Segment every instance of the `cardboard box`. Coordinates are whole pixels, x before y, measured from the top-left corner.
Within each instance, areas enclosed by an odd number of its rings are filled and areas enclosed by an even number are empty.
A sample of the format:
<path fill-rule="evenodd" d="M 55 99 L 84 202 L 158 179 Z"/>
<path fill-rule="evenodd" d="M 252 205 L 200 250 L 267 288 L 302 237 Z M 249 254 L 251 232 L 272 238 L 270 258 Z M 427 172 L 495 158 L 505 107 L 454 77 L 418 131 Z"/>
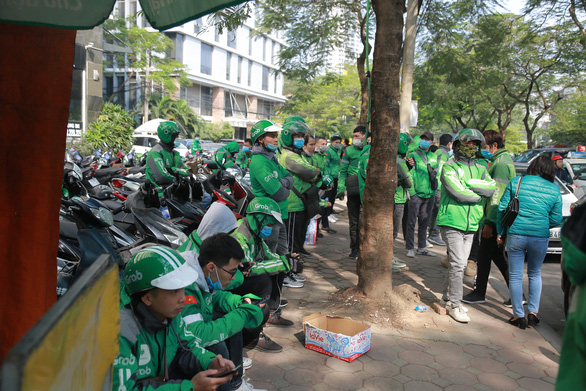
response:
<path fill-rule="evenodd" d="M 303 318 L 305 341 L 305 347 L 312 350 L 340 359 L 344 361 L 351 362 L 371 349 L 371 326 L 363 323 L 357 322 L 347 318 L 325 315 L 321 313 L 317 313 Z"/>

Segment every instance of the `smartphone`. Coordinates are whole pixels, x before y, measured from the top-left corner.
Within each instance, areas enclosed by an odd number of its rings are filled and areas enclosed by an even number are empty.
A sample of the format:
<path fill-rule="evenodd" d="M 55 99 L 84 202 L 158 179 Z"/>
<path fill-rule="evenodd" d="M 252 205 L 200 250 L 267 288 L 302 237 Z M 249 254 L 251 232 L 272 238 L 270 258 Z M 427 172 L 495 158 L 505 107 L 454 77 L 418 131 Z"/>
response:
<path fill-rule="evenodd" d="M 219 378 L 227 376 L 236 374 L 238 371 L 242 366 L 242 364 L 237 366 L 232 370 L 233 371 L 221 373 L 209 376 L 215 378 Z"/>
<path fill-rule="evenodd" d="M 270 297 L 270 296 L 267 297 L 261 300 L 252 301 L 252 304 L 259 306 L 262 304 L 263 304 L 269 301 Z"/>
<path fill-rule="evenodd" d="M 244 264 L 243 262 L 243 267 L 239 269 L 243 272 L 243 273 L 251 269 L 253 265 L 253 263 L 249 262 L 245 262 Z"/>

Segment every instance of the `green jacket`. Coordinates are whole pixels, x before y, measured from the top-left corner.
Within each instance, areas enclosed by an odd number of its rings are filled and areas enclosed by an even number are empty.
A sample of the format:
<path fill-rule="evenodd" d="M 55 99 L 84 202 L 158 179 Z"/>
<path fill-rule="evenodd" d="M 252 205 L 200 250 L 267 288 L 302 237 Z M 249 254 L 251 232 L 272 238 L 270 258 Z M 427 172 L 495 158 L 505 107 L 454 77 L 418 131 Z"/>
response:
<path fill-rule="evenodd" d="M 327 172 L 335 179 L 339 177 L 340 171 L 340 162 L 342 153 L 341 149 L 335 149 L 330 145 L 325 153 L 324 152 L 327 168 Z"/>
<path fill-rule="evenodd" d="M 190 153 L 193 155 L 197 154 L 195 153 L 203 151 L 200 140 L 196 140 L 194 139 L 190 147 Z"/>
<path fill-rule="evenodd" d="M 290 270 L 289 263 L 285 256 L 280 256 L 270 250 L 263 239 L 259 238 L 253 231 L 259 231 L 263 227 L 257 228 L 251 227 L 247 219 L 241 219 L 239 222 L 239 227 L 233 235 L 241 245 L 245 255 L 243 262 L 255 262 L 250 270 L 250 276 L 264 274 L 273 275 L 282 272 L 287 272 Z"/>
<path fill-rule="evenodd" d="M 436 191 L 431 189 L 428 170 L 427 167 L 419 153 L 420 152 L 426 158 L 427 162 L 433 169 L 438 170 L 439 168 L 436 155 L 428 151 L 427 152 L 418 147 L 417 149 L 407 155 L 407 157 L 413 158 L 415 163 L 410 172 L 413 180 L 414 190 L 415 195 L 421 198 L 430 198 L 434 195 Z"/>
<path fill-rule="evenodd" d="M 293 176 L 295 189 L 301 194 L 311 187 L 312 184 L 318 176 L 318 170 L 310 164 L 301 156 L 301 152 L 294 151 L 291 147 L 284 146 L 279 157 L 279 163 Z M 304 211 L 305 209 L 303 202 L 293 191 L 290 191 L 288 199 L 288 209 L 289 213 L 294 212 Z M 283 210 L 282 215 L 284 216 Z"/>
<path fill-rule="evenodd" d="M 233 141 L 218 149 L 214 155 L 214 160 L 222 170 L 233 166 L 236 164 L 235 158 L 239 150 L 239 144 L 235 141 Z"/>
<path fill-rule="evenodd" d="M 397 170 L 398 180 L 394 200 L 396 204 L 401 204 L 406 203 L 408 199 L 408 195 L 411 196 L 415 194 L 413 183 L 410 172 L 406 164 L 405 160 L 398 156 L 397 157 Z"/>
<path fill-rule="evenodd" d="M 187 329 L 183 317 L 179 315 L 165 323 L 158 320 L 143 303 L 139 302 L 138 306 L 133 310 L 128 307 L 123 308 L 120 313 L 119 354 L 114 362 L 112 370 L 112 390 L 144 390 L 171 391 L 178 390 L 185 391 L 194 390 L 190 378 L 201 371 L 207 369 L 216 355 L 206 350 L 198 344 L 196 337 Z M 180 371 L 187 376 L 187 380 L 171 380 L 165 383 L 152 378 L 164 375 L 164 360 L 165 354 L 168 367 L 175 372 Z"/>
<path fill-rule="evenodd" d="M 449 151 L 447 147 L 446 146 L 442 146 L 440 145 L 439 147 L 434 153 L 437 159 L 438 167 L 438 178 L 440 178 L 442 168 L 445 163 L 450 157 Z M 438 190 L 441 190 L 441 183 L 438 183 Z"/>
<path fill-rule="evenodd" d="M 487 170 L 473 159 L 459 158 L 454 156 L 444 164 L 440 179 L 443 187 L 440 200 L 437 221 L 437 226 L 445 226 L 457 229 L 461 231 L 478 231 L 479 223 L 483 216 L 482 197 L 490 197 L 495 191 L 495 182 L 488 174 Z"/>
<path fill-rule="evenodd" d="M 236 154 L 236 158 L 235 159 L 238 166 L 244 169 L 249 167 L 250 160 L 252 155 L 248 154 L 243 151 L 241 151 Z"/>
<path fill-rule="evenodd" d="M 586 226 L 586 206 L 582 205 L 574 210 L 571 216 L 562 228 L 561 235 L 563 250 L 563 268 L 575 290 L 568 309 L 567 320 L 565 327 L 559 364 L 559 370 L 555 389 L 559 391 L 574 390 L 586 390 L 586 377 L 584 373 L 586 366 L 586 244 L 586 236 L 584 232 L 584 226 Z"/>
<path fill-rule="evenodd" d="M 263 317 L 262 310 L 257 306 L 241 302 L 243 297 L 231 293 L 225 290 L 210 292 L 206 282 L 204 273 L 198 261 L 189 263 L 198 271 L 198 278 L 195 283 L 185 288 L 186 301 L 181 315 L 187 325 L 187 329 L 193 333 L 200 346 L 207 347 L 218 343 L 236 334 L 244 328 L 256 328 L 262 323 Z M 220 318 L 213 320 L 214 311 L 225 314 Z"/>
<path fill-rule="evenodd" d="M 277 202 L 281 211 L 282 217 L 286 218 L 288 214 L 288 198 L 290 194 L 290 190 L 294 184 L 293 176 L 286 171 L 279 163 L 274 153 L 259 145 L 255 145 L 252 149 L 252 156 L 249 169 L 252 190 L 255 197 L 267 196 Z"/>
<path fill-rule="evenodd" d="M 338 186 L 338 195 L 343 194 L 346 189 L 346 178 L 350 176 L 358 174 L 358 166 L 363 147 L 358 148 L 352 144 L 344 150 L 341 160 L 340 168 L 340 172 Z"/>
<path fill-rule="evenodd" d="M 325 174 L 331 175 L 329 171 L 328 172 L 329 168 L 326 160 L 326 156 L 324 153 L 318 152 L 316 149 L 316 152 L 312 155 L 312 159 L 314 163 L 314 166 L 320 169 L 320 172 L 322 176 L 327 175 Z"/>
<path fill-rule="evenodd" d="M 178 173 L 182 175 L 189 175 L 187 169 L 182 160 L 180 154 L 172 149 L 170 151 L 167 146 L 160 143 L 152 148 L 148 153 L 147 158 L 145 175 L 150 182 L 157 186 L 166 186 L 172 184 L 175 178 L 175 173 Z"/>
<path fill-rule="evenodd" d="M 499 149 L 491 159 L 491 164 L 488 170 L 489 175 L 496 181 L 496 189 L 492 196 L 483 200 L 484 214 L 484 223 L 496 229 L 497 214 L 500 201 L 509 182 L 517 175 L 511 157 L 505 149 Z"/>

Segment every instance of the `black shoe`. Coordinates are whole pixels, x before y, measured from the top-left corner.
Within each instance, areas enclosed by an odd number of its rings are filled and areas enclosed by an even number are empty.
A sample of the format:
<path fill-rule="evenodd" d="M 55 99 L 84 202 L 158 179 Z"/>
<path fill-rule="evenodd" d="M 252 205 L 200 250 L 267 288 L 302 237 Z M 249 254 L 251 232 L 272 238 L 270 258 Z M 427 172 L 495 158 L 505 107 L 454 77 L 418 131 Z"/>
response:
<path fill-rule="evenodd" d="M 486 302 L 484 297 L 481 296 L 477 293 L 473 291 L 472 292 L 464 296 L 463 297 L 461 301 L 470 304 L 482 304 Z"/>
<path fill-rule="evenodd" d="M 301 248 L 298 252 L 298 253 L 306 255 L 311 255 L 311 253 L 310 253 L 306 250 L 303 248 Z"/>
<path fill-rule="evenodd" d="M 511 317 L 508 322 L 508 323 L 512 325 L 517 326 L 521 329 L 526 329 L 527 325 L 527 319 L 524 317 L 515 319 L 515 317 Z"/>
<path fill-rule="evenodd" d="M 272 353 L 276 353 L 282 351 L 282 346 L 273 341 L 261 331 L 258 338 L 253 341 L 245 347 L 253 349 L 256 348 L 264 352 Z"/>
<path fill-rule="evenodd" d="M 508 308 L 512 308 L 512 303 L 510 298 L 504 302 L 503 303 L 504 306 Z M 525 305 L 527 304 L 527 302 L 525 298 L 525 296 L 523 296 L 522 304 Z"/>
<path fill-rule="evenodd" d="M 334 234 L 338 232 L 337 231 L 333 229 L 328 227 L 329 228 L 323 228 L 323 232 L 324 231 L 330 234 Z"/>
<path fill-rule="evenodd" d="M 320 232 L 321 233 L 317 233 L 316 237 L 319 238 L 323 238 L 324 235 Z"/>
<path fill-rule="evenodd" d="M 270 316 L 267 322 L 268 325 L 278 326 L 285 327 L 289 327 L 291 326 L 295 323 L 287 319 L 281 317 L 280 311 L 277 311 Z"/>
<path fill-rule="evenodd" d="M 284 298 L 282 299 L 280 299 L 280 305 L 281 309 L 282 307 L 286 307 L 288 304 L 288 300 Z"/>
<path fill-rule="evenodd" d="M 356 259 L 358 256 L 358 251 L 356 250 L 352 250 L 348 257 L 351 258 Z"/>
<path fill-rule="evenodd" d="M 529 313 L 527 317 L 527 324 L 532 327 L 536 325 L 540 322 L 540 320 L 535 314 L 531 313 Z"/>

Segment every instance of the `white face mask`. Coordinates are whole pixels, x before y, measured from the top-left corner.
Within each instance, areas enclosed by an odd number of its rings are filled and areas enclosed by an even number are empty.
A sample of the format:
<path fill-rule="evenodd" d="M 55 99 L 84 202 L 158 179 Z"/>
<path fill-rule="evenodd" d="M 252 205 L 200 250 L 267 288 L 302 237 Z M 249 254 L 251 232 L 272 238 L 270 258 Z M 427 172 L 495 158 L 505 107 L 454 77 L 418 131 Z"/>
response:
<path fill-rule="evenodd" d="M 363 144 L 363 140 L 361 139 L 354 139 L 353 137 L 353 143 L 351 144 L 359 148 L 360 146 L 361 148 Z"/>

